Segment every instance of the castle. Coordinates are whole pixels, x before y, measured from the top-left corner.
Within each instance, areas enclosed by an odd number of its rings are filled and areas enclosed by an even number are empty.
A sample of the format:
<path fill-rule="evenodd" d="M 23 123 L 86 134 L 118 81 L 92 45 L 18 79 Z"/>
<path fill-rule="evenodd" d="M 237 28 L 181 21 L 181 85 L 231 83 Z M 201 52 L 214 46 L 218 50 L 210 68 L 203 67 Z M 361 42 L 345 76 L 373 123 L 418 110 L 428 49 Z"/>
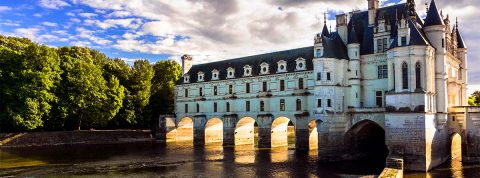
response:
<path fill-rule="evenodd" d="M 295 149 L 318 149 L 319 160 L 329 161 L 353 159 L 357 153 L 370 152 L 381 154 L 385 150 L 391 155 L 400 155 L 405 161 L 405 167 L 409 170 L 428 170 L 446 161 L 450 154 L 448 148 L 453 128 L 446 123 L 455 122 L 460 129 L 466 127 L 465 110 L 456 112 L 451 109 L 467 106 L 467 50 L 457 22 L 453 23 L 448 16 L 440 13 L 434 0 L 430 3 L 425 20 L 417 14 L 414 0 L 409 0 L 405 3 L 381 8 L 378 0 L 368 0 L 368 10 L 336 15 L 336 32 L 330 31 L 325 24 L 321 33 L 314 36 L 314 46 L 196 65 L 192 65 L 192 57 L 186 54 L 182 58 L 182 77 L 175 85 L 175 117 L 164 122 L 165 137 L 172 137 L 167 132 L 176 130 L 176 139 L 181 140 L 193 134 L 194 143 L 200 145 L 221 141 L 225 145 L 253 144 L 253 127 L 258 126 L 258 147 L 273 147 L 286 145 L 286 130 L 289 122 L 295 126 Z M 189 129 L 192 133 L 183 134 L 179 132 Z"/>

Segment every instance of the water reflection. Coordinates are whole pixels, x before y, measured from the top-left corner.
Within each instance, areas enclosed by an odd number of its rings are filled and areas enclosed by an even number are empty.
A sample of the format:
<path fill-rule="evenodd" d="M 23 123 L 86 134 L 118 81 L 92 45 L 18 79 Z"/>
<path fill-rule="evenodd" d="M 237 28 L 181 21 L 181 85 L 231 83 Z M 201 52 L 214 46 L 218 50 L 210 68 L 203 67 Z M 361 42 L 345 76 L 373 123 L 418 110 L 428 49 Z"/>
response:
<path fill-rule="evenodd" d="M 258 149 L 251 145 L 225 147 L 218 145 L 196 147 L 189 142 L 183 143 L 167 144 L 144 143 L 113 145 L 84 145 L 5 149 L 0 149 L 0 159 L 2 163 L 0 170 L 0 176 L 14 175 L 19 176 L 29 176 L 33 175 L 48 176 L 57 175 L 66 176 L 75 175 L 117 177 L 153 177 L 157 176 L 174 177 L 280 177 L 340 177 L 349 176 L 356 177 L 364 175 L 378 175 L 382 169 L 382 165 L 365 162 L 351 162 L 324 164 L 317 163 L 317 154 L 315 150 L 305 152 L 290 150 L 286 147 L 271 149 Z M 45 164 L 29 164 L 21 159 L 27 159 L 39 161 Z"/>

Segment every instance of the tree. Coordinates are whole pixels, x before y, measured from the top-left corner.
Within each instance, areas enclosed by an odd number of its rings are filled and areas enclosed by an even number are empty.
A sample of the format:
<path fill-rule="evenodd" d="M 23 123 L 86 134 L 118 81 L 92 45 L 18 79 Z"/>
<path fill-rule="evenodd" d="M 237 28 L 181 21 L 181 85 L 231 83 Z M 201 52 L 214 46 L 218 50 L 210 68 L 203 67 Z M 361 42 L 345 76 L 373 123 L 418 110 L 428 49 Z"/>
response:
<path fill-rule="evenodd" d="M 124 87 L 119 84 L 119 80 L 114 76 L 109 77 L 108 81 L 104 79 L 101 67 L 94 64 L 95 60 L 91 54 L 91 50 L 87 48 L 73 47 L 65 47 L 58 50 L 62 61 L 60 66 L 64 72 L 62 75 L 62 80 L 59 85 L 59 90 L 56 92 L 59 99 L 57 107 L 57 120 L 66 123 L 66 127 L 71 129 L 84 127 L 89 128 L 100 127 L 104 126 L 115 116 L 122 105 L 124 94 Z"/>
<path fill-rule="evenodd" d="M 180 78 L 181 74 L 181 67 L 177 62 L 173 61 L 160 61 L 155 63 L 153 67 L 155 72 L 155 74 L 152 80 L 152 95 L 150 101 L 149 109 L 151 112 L 151 119 L 157 118 L 161 114 L 170 114 L 174 113 L 174 86 L 176 81 Z"/>
<path fill-rule="evenodd" d="M 56 98 L 54 94 L 55 84 L 58 80 L 61 72 L 59 66 L 60 61 L 55 49 L 49 48 L 45 46 L 40 46 L 26 39 L 0 36 L 0 97 L 1 101 L 0 114 L 0 131 L 31 130 L 44 126 L 43 118 L 49 115 L 52 107 L 51 104 Z"/>
<path fill-rule="evenodd" d="M 475 91 L 468 99 L 469 105 L 472 106 L 480 106 L 480 91 Z"/>

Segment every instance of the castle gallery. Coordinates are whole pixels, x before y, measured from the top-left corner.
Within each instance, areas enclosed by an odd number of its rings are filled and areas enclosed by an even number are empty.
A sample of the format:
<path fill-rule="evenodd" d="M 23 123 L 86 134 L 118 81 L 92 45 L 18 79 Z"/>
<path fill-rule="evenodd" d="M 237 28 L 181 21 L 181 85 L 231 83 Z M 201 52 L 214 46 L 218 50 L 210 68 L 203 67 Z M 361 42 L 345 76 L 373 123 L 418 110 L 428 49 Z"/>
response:
<path fill-rule="evenodd" d="M 409 0 L 405 3 L 386 7 L 379 7 L 379 0 L 368 0 L 368 10 L 336 15 L 336 31 L 330 31 L 326 25 L 312 38 L 313 46 L 196 65 L 192 65 L 192 57 L 186 54 L 182 58 L 183 75 L 175 87 L 175 126 L 180 129 L 187 121 L 192 123 L 194 143 L 202 145 L 217 140 L 226 145 L 233 145 L 253 143 L 251 129 L 258 126 L 258 147 L 274 147 L 287 144 L 285 132 L 288 124 L 295 126 L 295 148 L 300 149 L 318 149 L 319 160 L 332 161 L 354 158 L 357 152 L 372 152 L 380 154 L 399 155 L 404 159 L 406 170 L 428 170 L 446 161 L 450 153 L 447 148 L 451 132 L 447 127 L 447 120 L 456 120 L 449 109 L 467 105 L 467 47 L 461 35 L 461 26 L 447 15 L 442 14 L 433 0 L 429 5 L 426 18 L 422 18 L 417 14 L 414 0 Z M 218 123 L 215 132 L 207 133 L 210 126 L 210 121 Z M 458 115 L 457 120 L 463 119 Z"/>

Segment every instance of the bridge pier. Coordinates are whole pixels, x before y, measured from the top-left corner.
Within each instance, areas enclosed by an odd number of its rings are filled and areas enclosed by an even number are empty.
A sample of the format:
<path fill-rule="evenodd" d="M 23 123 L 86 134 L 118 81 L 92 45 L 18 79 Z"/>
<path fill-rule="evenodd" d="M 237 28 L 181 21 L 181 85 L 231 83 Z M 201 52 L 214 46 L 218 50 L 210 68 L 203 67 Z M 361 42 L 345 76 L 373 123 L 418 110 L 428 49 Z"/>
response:
<path fill-rule="evenodd" d="M 194 125 L 193 132 L 193 144 L 196 146 L 201 146 L 205 145 L 205 127 L 207 120 L 206 116 L 202 115 L 198 115 L 200 116 L 194 116 L 193 119 Z"/>
<path fill-rule="evenodd" d="M 172 142 L 176 140 L 176 131 L 175 116 L 173 115 L 161 115 L 160 117 L 159 115 L 158 123 L 157 121 L 153 134 L 154 132 L 154 137 L 156 138 L 157 142 L 163 143 Z"/>
<path fill-rule="evenodd" d="M 264 115 L 259 115 L 257 116 L 258 128 L 258 148 L 269 148 L 273 147 L 271 145 L 272 140 L 271 139 L 272 131 L 271 126 L 274 119 L 272 114 L 266 114 Z"/>
<path fill-rule="evenodd" d="M 223 118 L 223 145 L 226 146 L 234 146 L 235 144 L 235 132 L 237 120 L 237 115 L 225 115 Z"/>
<path fill-rule="evenodd" d="M 310 132 L 308 128 L 307 129 L 299 128 L 297 129 L 296 127 L 295 132 L 295 148 L 296 150 L 307 151 L 310 149 L 309 140 Z"/>

